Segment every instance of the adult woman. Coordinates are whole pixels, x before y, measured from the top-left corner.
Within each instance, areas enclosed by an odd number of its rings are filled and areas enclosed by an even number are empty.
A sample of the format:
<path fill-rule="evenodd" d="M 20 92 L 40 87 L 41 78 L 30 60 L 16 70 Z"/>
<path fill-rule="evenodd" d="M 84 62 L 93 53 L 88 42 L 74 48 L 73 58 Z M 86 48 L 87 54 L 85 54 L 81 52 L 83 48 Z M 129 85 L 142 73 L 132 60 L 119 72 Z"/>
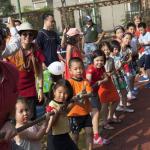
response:
<path fill-rule="evenodd" d="M 39 81 L 39 86 L 38 99 L 40 102 L 43 98 L 43 85 L 42 66 L 42 62 L 46 61 L 45 60 L 44 56 L 41 54 L 40 50 L 38 50 L 37 46 L 32 42 L 36 36 L 37 35 L 37 31 L 33 29 L 32 25 L 27 22 L 25 22 L 21 24 L 19 30 L 20 37 L 21 47 L 17 53 L 13 56 L 8 57 L 7 60 L 8 61 L 14 64 L 15 64 L 19 71 L 19 82 L 18 84 L 19 96 L 27 98 L 26 99 L 28 104 L 29 104 L 31 112 L 31 117 L 34 118 L 35 118 L 35 112 L 37 96 L 35 79 L 37 78 L 38 83 Z"/>

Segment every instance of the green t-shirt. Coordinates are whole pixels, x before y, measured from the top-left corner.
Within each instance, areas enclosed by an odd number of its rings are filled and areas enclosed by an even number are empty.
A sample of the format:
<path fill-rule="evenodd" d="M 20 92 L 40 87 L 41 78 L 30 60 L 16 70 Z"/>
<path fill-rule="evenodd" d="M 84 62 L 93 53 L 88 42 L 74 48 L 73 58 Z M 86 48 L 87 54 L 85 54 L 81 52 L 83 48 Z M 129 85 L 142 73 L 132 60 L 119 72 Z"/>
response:
<path fill-rule="evenodd" d="M 98 34 L 100 33 L 100 28 L 98 28 L 96 24 L 92 24 L 94 25 L 89 26 L 91 27 L 85 26 L 83 30 L 85 39 L 85 43 L 91 43 L 96 42 L 98 38 Z"/>

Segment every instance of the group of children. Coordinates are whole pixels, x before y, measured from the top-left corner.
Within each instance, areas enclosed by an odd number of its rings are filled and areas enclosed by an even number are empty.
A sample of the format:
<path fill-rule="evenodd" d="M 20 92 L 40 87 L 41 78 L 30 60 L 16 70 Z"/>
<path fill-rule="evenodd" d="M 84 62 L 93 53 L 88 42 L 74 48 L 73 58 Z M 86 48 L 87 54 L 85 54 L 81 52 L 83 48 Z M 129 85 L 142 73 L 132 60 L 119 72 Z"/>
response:
<path fill-rule="evenodd" d="M 150 76 L 150 33 L 147 31 L 145 22 L 139 22 L 138 27 L 133 23 L 128 23 L 125 30 L 121 25 L 114 28 L 115 38 L 110 41 L 104 41 L 98 46 L 97 50 L 93 51 L 91 57 L 93 62 L 85 68 L 83 58 L 85 57 L 80 48 L 80 38 L 81 34 L 79 30 L 71 28 L 67 33 L 70 39 L 66 39 L 67 46 L 66 65 L 65 79 L 58 80 L 52 89 L 52 96 L 49 103 L 55 113 L 55 114 L 43 123 L 41 127 L 34 126 L 17 135 L 14 139 L 17 145 L 24 150 L 36 150 L 40 149 L 39 141 L 45 133 L 48 133 L 48 150 L 78 150 L 78 143 L 81 129 L 84 129 L 85 133 L 86 144 L 87 150 L 93 150 L 93 144 L 97 144 L 101 145 L 110 143 L 109 139 L 102 138 L 99 132 L 99 126 L 107 130 L 113 130 L 114 128 L 110 123 L 121 123 L 121 120 L 116 116 L 116 111 L 120 111 L 132 113 L 135 110 L 128 106 L 132 105 L 129 100 L 136 99 L 137 90 L 134 86 L 136 76 L 141 67 L 142 72 L 140 81 L 148 81 Z M 29 120 L 29 110 L 27 105 L 23 99 L 19 99 L 16 105 L 16 112 L 15 116 L 16 120 L 16 128 L 25 125 Z M 139 38 L 134 32 L 139 32 Z M 139 52 L 143 47 L 143 51 L 139 53 Z M 150 87 L 149 83 L 146 87 Z M 136 19 L 141 19 L 137 17 Z"/>

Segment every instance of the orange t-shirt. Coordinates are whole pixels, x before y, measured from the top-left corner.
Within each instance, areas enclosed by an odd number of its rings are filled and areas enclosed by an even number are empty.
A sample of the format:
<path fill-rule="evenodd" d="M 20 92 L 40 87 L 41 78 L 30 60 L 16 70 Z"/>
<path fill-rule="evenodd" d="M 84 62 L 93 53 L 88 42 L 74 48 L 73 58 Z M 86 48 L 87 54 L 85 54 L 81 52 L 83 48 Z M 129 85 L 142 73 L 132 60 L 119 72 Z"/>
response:
<path fill-rule="evenodd" d="M 69 117 L 74 116 L 81 116 L 88 115 L 91 110 L 91 105 L 88 99 L 84 99 L 86 100 L 81 104 L 77 103 L 76 102 L 68 114 Z M 84 87 L 86 88 L 86 92 L 88 93 L 92 92 L 92 89 L 89 82 L 88 81 L 83 79 L 84 80 L 78 81 L 74 79 L 69 79 L 69 81 L 73 88 L 74 94 L 74 96 L 80 93 L 80 91 L 81 93 Z"/>

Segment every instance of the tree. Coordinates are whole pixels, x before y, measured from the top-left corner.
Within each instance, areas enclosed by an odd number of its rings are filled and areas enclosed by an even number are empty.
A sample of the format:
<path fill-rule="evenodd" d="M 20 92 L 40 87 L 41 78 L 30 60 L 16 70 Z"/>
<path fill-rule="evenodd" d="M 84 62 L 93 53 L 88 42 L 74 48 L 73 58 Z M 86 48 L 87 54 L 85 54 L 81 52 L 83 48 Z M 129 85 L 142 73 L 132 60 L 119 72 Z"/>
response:
<path fill-rule="evenodd" d="M 1 5 L 0 10 L 0 14 L 4 16 L 7 16 L 14 12 L 14 5 L 13 7 L 10 1 L 11 0 L 0 0 L 0 7 Z"/>

